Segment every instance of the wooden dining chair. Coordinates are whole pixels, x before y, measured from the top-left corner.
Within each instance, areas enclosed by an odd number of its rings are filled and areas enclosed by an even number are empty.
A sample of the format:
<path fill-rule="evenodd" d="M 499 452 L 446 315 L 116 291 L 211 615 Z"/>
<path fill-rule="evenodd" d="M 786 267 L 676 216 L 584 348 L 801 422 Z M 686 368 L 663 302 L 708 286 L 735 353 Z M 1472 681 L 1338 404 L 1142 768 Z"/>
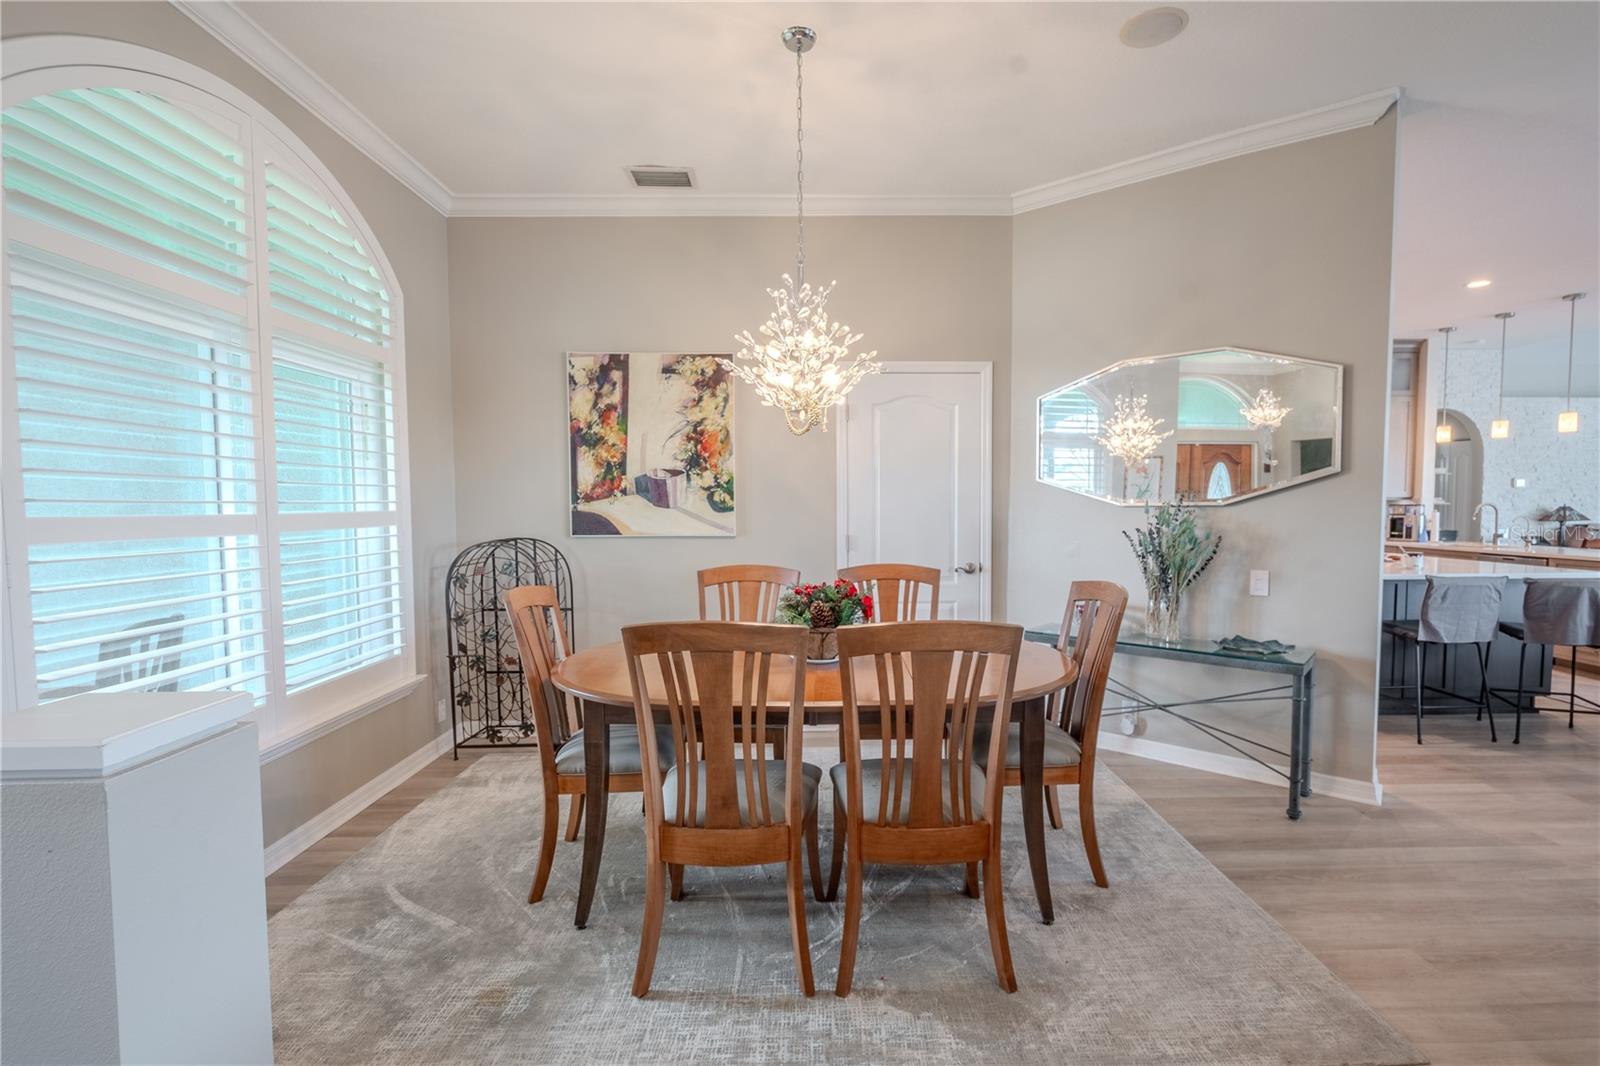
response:
<path fill-rule="evenodd" d="M 735 564 L 698 570 L 698 610 L 700 620 L 708 620 L 708 591 L 712 593 L 716 606 L 716 613 L 712 621 L 772 623 L 776 618 L 778 602 L 784 590 L 799 583 L 800 570 L 759 564 Z M 784 751 L 785 735 L 782 727 L 773 727 L 765 733 L 766 741 L 772 745 L 772 757 L 776 758 Z"/>
<path fill-rule="evenodd" d="M 586 782 L 582 730 L 578 728 L 576 711 L 551 681 L 554 669 L 571 651 L 555 589 L 550 586 L 523 586 L 510 589 L 505 596 L 506 611 L 510 614 L 529 693 L 543 788 L 543 829 L 538 860 L 528 903 L 542 900 L 555 854 L 560 795 L 570 795 L 566 840 L 576 841 L 583 811 Z M 634 726 L 611 726 L 608 786 L 612 793 L 642 792 L 642 750 Z M 670 767 L 671 751 L 666 752 L 666 765 Z M 604 818 L 604 811 L 589 813 Z"/>
<path fill-rule="evenodd" d="M 1063 826 L 1057 787 L 1076 784 L 1083 844 L 1096 886 L 1107 887 L 1108 883 L 1099 851 L 1094 817 L 1093 792 L 1097 739 L 1106 686 L 1128 595 L 1123 586 L 1103 581 L 1082 581 L 1071 584 L 1056 647 L 1071 658 L 1079 669 L 1071 686 L 1052 696 L 1045 723 L 1043 778 L 1051 825 L 1058 830 Z M 1019 726 L 1013 723 L 1008 730 L 1004 782 L 1007 787 L 1021 787 L 1021 743 Z"/>
<path fill-rule="evenodd" d="M 699 604 L 699 618 L 726 621 L 770 623 L 775 621 L 778 601 L 784 589 L 799 583 L 800 572 L 796 569 L 756 564 L 737 564 L 698 570 Z M 714 595 L 717 610 L 714 617 L 708 615 L 707 596 L 708 591 Z"/>
<path fill-rule="evenodd" d="M 967 894 L 979 896 L 978 863 L 983 866 L 983 896 L 998 982 L 1007 993 L 1017 989 L 1006 930 L 1000 864 L 1002 781 L 985 775 L 982 767 L 998 760 L 1008 721 L 1023 630 L 1018 626 L 979 622 L 931 621 L 846 627 L 838 632 L 845 757 L 831 772 L 835 798 L 834 880 L 842 858 L 847 864 L 845 910 L 836 993 L 841 998 L 850 992 L 861 923 L 864 863 L 872 862 L 925 865 L 965 864 Z M 861 705 L 876 706 L 883 724 L 879 759 L 863 759 L 860 750 Z M 996 727 L 987 757 L 974 746 L 986 676 L 997 695 L 992 714 Z"/>
<path fill-rule="evenodd" d="M 935 568 L 909 564 L 879 563 L 842 568 L 837 575 L 868 590 L 873 599 L 874 620 L 878 622 L 916 621 L 923 590 L 927 590 L 927 620 L 937 619 L 941 571 Z"/>
<path fill-rule="evenodd" d="M 767 759 L 765 745 L 752 739 L 765 734 L 773 694 L 784 709 L 804 707 L 806 628 L 749 623 L 685 622 L 629 626 L 622 630 L 639 731 L 644 737 L 645 779 L 664 769 L 662 786 L 646 790 L 646 897 L 633 994 L 642 998 L 649 991 L 662 925 L 667 877 L 672 878 L 674 899 L 680 897 L 682 866 L 743 866 L 782 862 L 787 865 L 787 892 L 792 944 L 804 994 L 814 994 L 802 879 L 801 841 L 809 852 L 813 890 L 822 899 L 817 810 L 821 769 L 801 761 L 802 729 L 789 729 L 783 759 Z M 667 719 L 664 730 L 651 731 L 655 716 L 650 683 L 655 676 Z"/>

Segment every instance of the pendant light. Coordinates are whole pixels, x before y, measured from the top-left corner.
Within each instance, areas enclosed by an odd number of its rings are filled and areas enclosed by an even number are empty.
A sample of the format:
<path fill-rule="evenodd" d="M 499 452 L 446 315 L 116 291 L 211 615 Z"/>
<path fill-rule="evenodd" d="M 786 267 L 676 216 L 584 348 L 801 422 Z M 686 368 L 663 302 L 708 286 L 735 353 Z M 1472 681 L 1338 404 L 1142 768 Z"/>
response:
<path fill-rule="evenodd" d="M 1572 393 L 1575 329 L 1575 314 L 1576 302 L 1585 297 L 1586 293 L 1570 293 L 1561 297 L 1569 303 L 1569 353 L 1566 398 L 1565 409 L 1558 414 L 1557 431 L 1561 434 L 1573 434 L 1579 431 L 1579 414 L 1573 402 Z"/>
<path fill-rule="evenodd" d="M 1445 350 L 1442 363 L 1441 390 L 1438 421 L 1435 434 L 1436 444 L 1450 444 L 1453 439 L 1453 429 L 1446 420 L 1446 403 L 1448 392 L 1448 375 L 1451 334 L 1457 329 L 1453 325 L 1438 329 L 1445 337 Z"/>
<path fill-rule="evenodd" d="M 1515 316 L 1515 312 L 1502 312 L 1495 315 L 1502 323 L 1502 343 L 1500 349 L 1500 379 L 1496 418 L 1491 422 L 1490 435 L 1491 439 L 1506 439 L 1510 437 L 1510 421 L 1504 417 L 1503 408 L 1505 376 L 1507 321 Z"/>
<path fill-rule="evenodd" d="M 825 309 L 833 284 L 813 288 L 805 279 L 803 175 L 803 55 L 816 44 L 815 30 L 795 25 L 782 32 L 783 44 L 796 55 L 796 118 L 797 250 L 794 276 L 782 275 L 783 287 L 767 290 L 775 305 L 768 321 L 759 328 L 764 340 L 756 340 L 747 329 L 734 337 L 743 346 L 735 359 L 718 360 L 730 372 L 753 387 L 764 405 L 780 407 L 791 432 L 801 436 L 816 425 L 826 431 L 829 408 L 840 404 L 862 376 L 881 370 L 875 351 L 850 355 L 849 348 L 860 340 L 860 334 L 851 334 L 848 326 L 829 319 Z"/>

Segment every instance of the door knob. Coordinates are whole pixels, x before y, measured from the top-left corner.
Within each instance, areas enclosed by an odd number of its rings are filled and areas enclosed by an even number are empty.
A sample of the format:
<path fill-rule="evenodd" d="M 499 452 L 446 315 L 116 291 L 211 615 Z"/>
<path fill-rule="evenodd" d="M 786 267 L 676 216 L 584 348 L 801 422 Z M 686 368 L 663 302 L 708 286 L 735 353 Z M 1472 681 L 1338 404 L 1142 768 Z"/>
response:
<path fill-rule="evenodd" d="M 982 569 L 980 564 L 972 563 L 968 563 L 954 568 L 957 573 L 968 574 L 976 574 Z"/>

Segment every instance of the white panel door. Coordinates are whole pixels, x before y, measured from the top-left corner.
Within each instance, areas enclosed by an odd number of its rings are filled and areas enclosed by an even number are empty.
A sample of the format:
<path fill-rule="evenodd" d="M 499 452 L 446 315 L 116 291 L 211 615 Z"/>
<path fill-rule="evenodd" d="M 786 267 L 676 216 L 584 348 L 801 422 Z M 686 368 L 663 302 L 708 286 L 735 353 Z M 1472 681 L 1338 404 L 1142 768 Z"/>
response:
<path fill-rule="evenodd" d="M 937 617 L 985 620 L 990 613 L 990 368 L 988 363 L 885 363 L 885 373 L 864 378 L 849 395 L 839 425 L 839 566 L 873 563 L 910 563 L 938 568 L 942 573 Z"/>

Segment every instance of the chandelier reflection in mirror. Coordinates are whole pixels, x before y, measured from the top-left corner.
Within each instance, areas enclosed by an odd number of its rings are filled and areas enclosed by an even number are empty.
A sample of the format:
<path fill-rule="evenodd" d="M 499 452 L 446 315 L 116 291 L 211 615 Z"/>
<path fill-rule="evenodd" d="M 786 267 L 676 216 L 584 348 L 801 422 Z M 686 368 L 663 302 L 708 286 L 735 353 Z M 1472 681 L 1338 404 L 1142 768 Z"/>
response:
<path fill-rule="evenodd" d="M 1119 396 L 1115 400 L 1115 413 L 1105 424 L 1105 436 L 1094 438 L 1095 442 L 1105 448 L 1108 453 L 1129 465 L 1140 463 L 1149 458 L 1174 431 L 1157 432 L 1165 420 L 1151 417 L 1147 412 L 1148 396 L 1133 397 Z"/>
<path fill-rule="evenodd" d="M 1043 394 L 1037 404 L 1037 479 L 1055 487 L 1122 505 L 1151 505 L 1180 498 L 1197 504 L 1231 503 L 1340 472 L 1342 448 L 1342 368 L 1334 363 L 1236 348 L 1221 348 L 1126 360 Z"/>
<path fill-rule="evenodd" d="M 1293 409 L 1283 406 L 1274 392 L 1269 388 L 1261 388 L 1250 405 L 1240 409 L 1240 413 L 1251 427 L 1257 429 L 1263 428 L 1278 429 Z"/>
<path fill-rule="evenodd" d="M 803 172 L 803 55 L 815 45 L 816 34 L 810 27 L 796 26 L 783 31 L 783 42 L 796 56 L 796 106 L 797 250 L 794 276 L 783 274 L 783 288 L 767 290 L 776 305 L 767 322 L 760 327 L 761 341 L 746 330 L 734 337 L 743 346 L 734 359 L 719 360 L 729 371 L 753 387 L 763 404 L 781 408 L 791 433 L 802 435 L 816 425 L 826 431 L 829 408 L 839 405 L 863 376 L 880 370 L 875 351 L 850 355 L 850 349 L 862 336 L 828 317 L 826 306 L 833 285 L 812 287 L 805 279 Z"/>

